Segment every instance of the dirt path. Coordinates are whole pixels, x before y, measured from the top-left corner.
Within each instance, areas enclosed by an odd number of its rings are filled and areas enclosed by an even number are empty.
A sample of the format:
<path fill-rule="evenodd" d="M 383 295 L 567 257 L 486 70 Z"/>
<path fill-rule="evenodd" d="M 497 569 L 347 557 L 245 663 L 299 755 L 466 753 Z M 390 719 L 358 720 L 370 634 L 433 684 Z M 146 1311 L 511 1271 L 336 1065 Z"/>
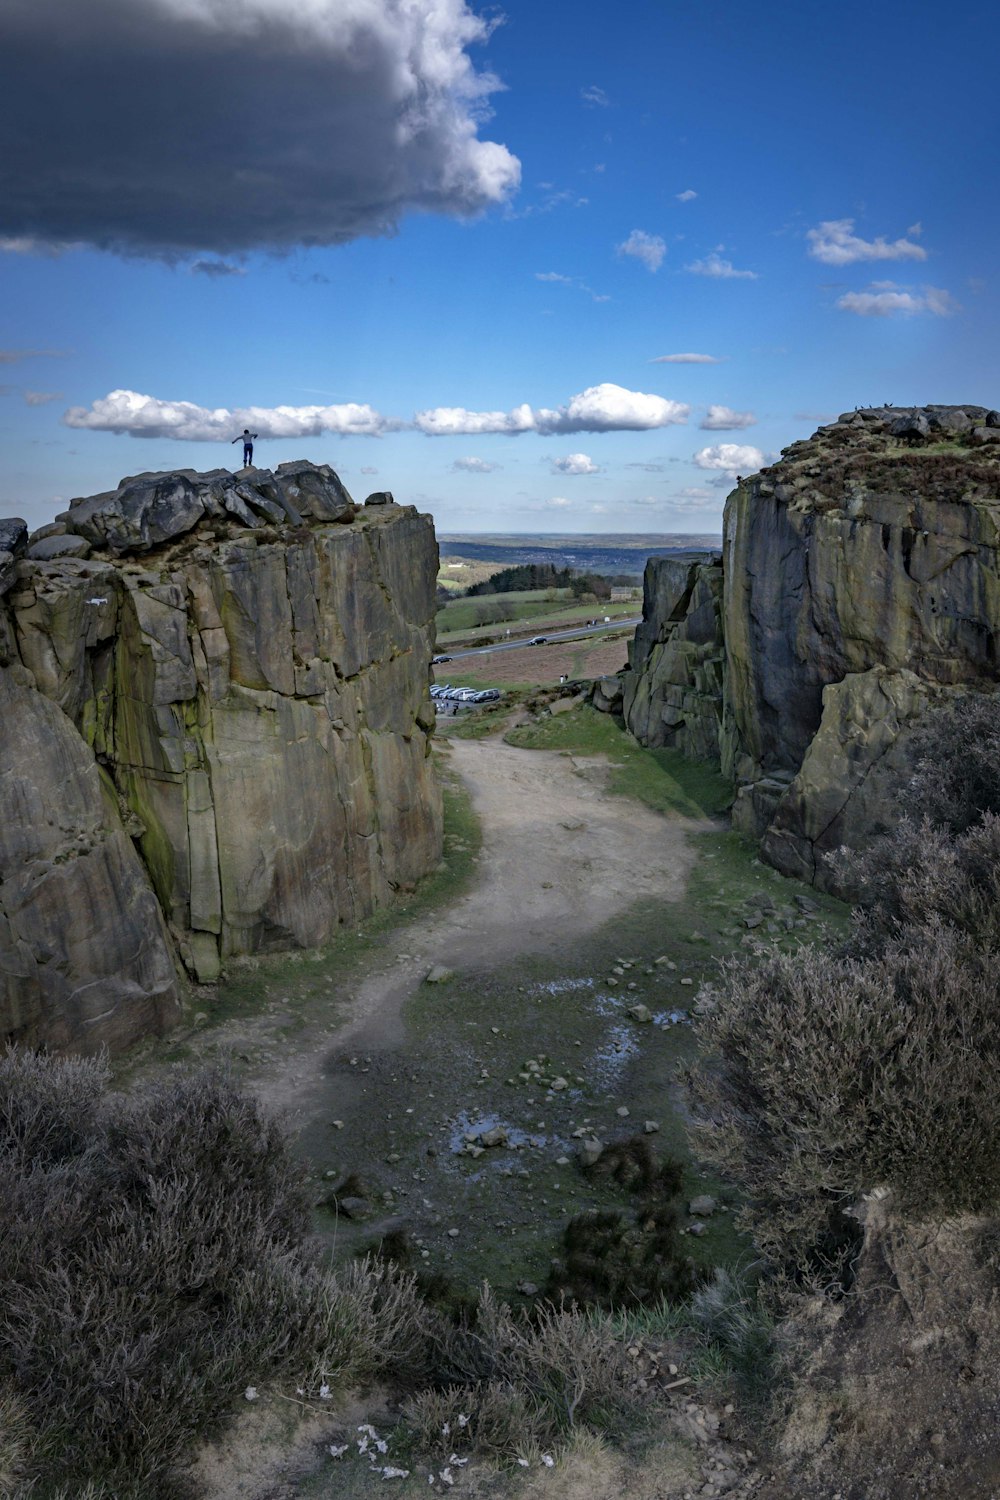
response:
<path fill-rule="evenodd" d="M 685 834 L 701 825 L 665 817 L 641 804 L 606 792 L 608 761 L 511 747 L 496 739 L 450 742 L 449 760 L 468 788 L 483 832 L 478 877 L 471 891 L 420 927 L 388 933 L 379 963 L 358 986 L 348 1018 L 335 1030 L 325 1032 L 321 1050 L 309 1034 L 257 1078 L 254 1086 L 264 1099 L 298 1121 L 316 1109 L 315 1093 L 324 1089 L 324 1058 L 333 1049 L 374 1047 L 384 1052 L 403 1042 L 402 1007 L 435 963 L 456 970 L 493 968 L 530 954 L 572 955 L 576 940 L 642 899 L 678 900 L 693 858 Z"/>

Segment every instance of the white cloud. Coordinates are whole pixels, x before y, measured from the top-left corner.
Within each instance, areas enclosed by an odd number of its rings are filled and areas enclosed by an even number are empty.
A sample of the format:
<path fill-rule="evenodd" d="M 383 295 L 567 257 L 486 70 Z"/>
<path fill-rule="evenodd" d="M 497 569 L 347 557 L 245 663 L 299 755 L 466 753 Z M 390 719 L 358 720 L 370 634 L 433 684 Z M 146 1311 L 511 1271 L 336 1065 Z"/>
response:
<path fill-rule="evenodd" d="M 572 506 L 572 502 L 569 498 L 561 497 L 553 497 L 547 502 L 549 506 L 556 508 L 564 508 Z"/>
<path fill-rule="evenodd" d="M 456 471 L 485 474 L 493 472 L 501 467 L 501 465 L 475 457 L 467 457 L 454 460 L 452 467 Z"/>
<path fill-rule="evenodd" d="M 687 189 L 675 195 L 677 201 L 683 203 L 691 201 L 698 197 L 697 192 L 691 189 Z"/>
<path fill-rule="evenodd" d="M 699 353 L 676 353 L 652 358 L 649 363 L 692 364 L 717 364 L 722 362 L 721 358 Z"/>
<path fill-rule="evenodd" d="M 360 469 L 360 473 L 367 476 L 377 476 L 379 472 L 378 468 L 370 465 L 363 465 Z"/>
<path fill-rule="evenodd" d="M 837 307 L 862 316 L 888 317 L 898 314 L 905 316 L 928 313 L 938 316 L 948 316 L 959 310 L 959 305 L 945 289 L 926 286 L 918 293 L 894 287 L 893 283 L 873 283 L 870 291 L 846 293 L 837 300 Z"/>
<path fill-rule="evenodd" d="M 591 85 L 580 90 L 580 96 L 589 106 L 607 107 L 611 104 L 609 97 L 603 89 L 595 85 Z"/>
<path fill-rule="evenodd" d="M 713 404 L 709 406 L 706 415 L 699 424 L 702 429 L 711 430 L 726 430 L 743 429 L 756 424 L 756 416 L 752 411 L 738 412 L 724 405 Z"/>
<path fill-rule="evenodd" d="M 535 279 L 544 283 L 560 284 L 580 290 L 592 297 L 595 302 L 604 302 L 612 300 L 605 294 L 598 294 L 583 280 L 555 272 L 535 272 Z"/>
<path fill-rule="evenodd" d="M 441 407 L 418 412 L 414 419 L 415 426 L 429 436 L 471 435 L 485 433 L 498 433 L 512 436 L 531 431 L 544 435 L 610 431 L 638 431 L 685 423 L 690 413 L 689 406 L 656 395 L 631 391 L 612 383 L 602 383 L 574 396 L 563 406 L 556 409 L 534 408 L 525 403 L 509 411 L 476 412 L 458 407 Z"/>
<path fill-rule="evenodd" d="M 818 227 L 807 231 L 807 238 L 810 243 L 809 255 L 825 264 L 840 266 L 866 261 L 911 259 L 920 261 L 927 259 L 927 251 L 921 246 L 902 237 L 890 243 L 880 236 L 871 242 L 853 234 L 855 220 L 848 218 L 840 220 L 822 222 Z M 911 227 L 908 233 L 916 234 L 921 232 L 919 224 Z"/>
<path fill-rule="evenodd" d="M 722 258 L 718 251 L 712 251 L 707 257 L 695 261 L 685 266 L 684 270 L 692 274 L 721 279 L 758 279 L 758 273 L 748 270 L 737 270 L 730 261 Z"/>
<path fill-rule="evenodd" d="M 716 498 L 712 491 L 703 487 L 693 486 L 681 488 L 677 498 L 686 499 L 692 501 L 700 501 L 713 500 Z"/>
<path fill-rule="evenodd" d="M 488 40 L 491 26 L 462 0 L 86 0 L 18 0 L 0 7 L 0 44 L 5 64 L 5 109 L 13 125 L 0 210 L 0 246 L 23 252 L 82 243 L 108 251 L 169 258 L 344 243 L 362 236 L 391 235 L 407 212 L 422 211 L 468 217 L 508 200 L 519 184 L 520 163 L 504 144 L 480 138 L 499 80 L 474 68 L 469 49 Z M 213 260 L 201 260 L 197 270 L 208 275 L 235 274 Z"/>
<path fill-rule="evenodd" d="M 647 495 L 646 496 L 634 497 L 629 501 L 630 504 L 642 507 L 663 507 L 666 503 L 665 497 Z"/>
<path fill-rule="evenodd" d="M 599 466 L 595 465 L 590 457 L 583 453 L 574 453 L 553 461 L 553 472 L 559 472 L 570 475 L 592 475 L 600 472 Z"/>
<path fill-rule="evenodd" d="M 617 254 L 637 258 L 651 272 L 657 271 L 662 263 L 667 249 L 665 241 L 660 237 L 639 229 L 634 229 L 626 241 L 617 246 Z"/>
<path fill-rule="evenodd" d="M 726 478 L 734 478 L 740 473 L 753 473 L 764 464 L 764 452 L 755 446 L 723 443 L 715 446 L 703 448 L 693 456 L 694 463 L 701 469 L 716 472 Z"/>
<path fill-rule="evenodd" d="M 62 396 L 62 392 L 51 392 L 28 390 L 24 390 L 24 400 L 30 406 L 41 406 L 58 399 Z"/>
<path fill-rule="evenodd" d="M 187 401 L 168 401 L 120 388 L 93 402 L 89 408 L 75 407 L 64 413 L 63 422 L 73 428 L 112 432 L 137 437 L 172 438 L 190 441 L 223 441 L 235 438 L 246 426 L 266 440 L 326 434 L 377 436 L 402 424 L 380 416 L 371 406 L 352 403 L 337 405 L 220 408 L 208 409 Z"/>

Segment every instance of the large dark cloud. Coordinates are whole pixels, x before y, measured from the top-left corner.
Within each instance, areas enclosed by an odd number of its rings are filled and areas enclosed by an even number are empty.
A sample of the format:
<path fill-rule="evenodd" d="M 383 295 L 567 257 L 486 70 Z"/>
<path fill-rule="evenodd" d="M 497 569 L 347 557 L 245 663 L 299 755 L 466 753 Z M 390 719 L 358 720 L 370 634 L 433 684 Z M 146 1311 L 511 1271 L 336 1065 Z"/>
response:
<path fill-rule="evenodd" d="M 497 80 L 475 71 L 466 49 L 488 32 L 461 0 L 5 0 L 0 9 L 0 237 L 23 248 L 81 243 L 121 252 L 155 256 L 343 243 L 360 236 L 390 233 L 408 209 L 467 215 L 504 200 L 518 184 L 519 164 L 506 148 L 477 136 Z"/>

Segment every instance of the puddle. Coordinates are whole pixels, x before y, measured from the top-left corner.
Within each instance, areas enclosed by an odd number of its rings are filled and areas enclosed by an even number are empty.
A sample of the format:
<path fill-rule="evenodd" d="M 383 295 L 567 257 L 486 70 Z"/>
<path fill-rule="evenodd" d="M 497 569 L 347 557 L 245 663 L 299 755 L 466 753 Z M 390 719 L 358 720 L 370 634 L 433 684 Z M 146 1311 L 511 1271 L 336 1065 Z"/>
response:
<path fill-rule="evenodd" d="M 507 1136 L 507 1146 L 488 1148 L 489 1153 L 501 1157 L 505 1149 L 533 1146 L 539 1148 L 549 1144 L 549 1137 L 541 1132 L 534 1132 L 512 1125 L 501 1116 L 494 1113 L 472 1114 L 462 1111 L 449 1126 L 449 1149 L 455 1153 L 464 1153 L 467 1143 L 466 1136 L 470 1133 L 480 1134 L 498 1128 L 503 1129 Z"/>
<path fill-rule="evenodd" d="M 562 979 L 543 982 L 534 986 L 535 992 L 545 993 L 553 996 L 565 993 L 569 993 L 594 987 L 595 981 L 591 976 L 586 978 Z"/>
<path fill-rule="evenodd" d="M 628 1062 L 638 1054 L 641 1049 L 633 1025 L 618 1024 L 610 1027 L 607 1041 L 596 1054 L 594 1060 L 594 1068 L 595 1076 L 600 1083 L 605 1086 L 616 1081 Z"/>

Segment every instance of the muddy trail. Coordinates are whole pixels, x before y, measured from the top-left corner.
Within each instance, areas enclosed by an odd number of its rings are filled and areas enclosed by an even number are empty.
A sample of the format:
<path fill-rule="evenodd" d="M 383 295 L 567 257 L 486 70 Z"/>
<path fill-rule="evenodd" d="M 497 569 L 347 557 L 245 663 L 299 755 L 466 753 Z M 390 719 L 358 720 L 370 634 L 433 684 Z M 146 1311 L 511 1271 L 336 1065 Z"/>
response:
<path fill-rule="evenodd" d="M 465 861 L 466 879 L 447 902 L 378 919 L 355 947 L 253 960 L 236 968 L 187 1033 L 159 1046 L 132 1071 L 135 1077 L 164 1065 L 224 1059 L 290 1128 L 313 1180 L 318 1229 L 337 1258 L 356 1253 L 393 1229 L 404 1228 L 423 1264 L 471 1290 L 485 1277 L 510 1297 L 523 1285 L 543 1284 L 567 1218 L 587 1206 L 616 1201 L 610 1189 L 589 1181 L 579 1166 L 580 1138 L 622 1139 L 638 1131 L 656 1132 L 659 1153 L 689 1156 L 682 1106 L 672 1075 L 695 1044 L 687 1020 L 699 981 L 713 965 L 712 943 L 685 902 L 692 872 L 718 824 L 661 812 L 608 788 L 620 763 L 615 755 L 521 748 L 491 738 L 443 741 L 438 749 L 446 782 L 461 784 L 475 816 L 464 839 L 445 841 L 449 861 Z M 710 1239 L 691 1246 L 700 1260 L 731 1246 L 731 1229 L 721 1218 Z M 492 1130 L 504 1137 L 494 1149 L 482 1150 L 477 1137 Z M 629 1016 L 636 1003 L 649 1011 L 643 1026 Z M 475 822 L 482 842 L 473 857 Z"/>
<path fill-rule="evenodd" d="M 606 793 L 607 759 L 514 748 L 496 739 L 450 742 L 447 759 L 468 790 L 483 836 L 473 885 L 451 906 L 420 925 L 385 935 L 376 967 L 357 986 L 347 1014 L 319 1049 L 310 1034 L 278 1065 L 256 1079 L 258 1093 L 301 1125 L 312 1111 L 326 1107 L 328 1058 L 348 1047 L 364 1053 L 379 1052 L 386 1064 L 394 1051 L 407 1052 L 404 1008 L 436 965 L 466 980 L 540 955 L 560 967 L 575 968 L 582 940 L 640 901 L 674 902 L 681 896 L 693 857 L 686 834 L 699 826 L 686 820 L 669 820 L 642 804 Z"/>

